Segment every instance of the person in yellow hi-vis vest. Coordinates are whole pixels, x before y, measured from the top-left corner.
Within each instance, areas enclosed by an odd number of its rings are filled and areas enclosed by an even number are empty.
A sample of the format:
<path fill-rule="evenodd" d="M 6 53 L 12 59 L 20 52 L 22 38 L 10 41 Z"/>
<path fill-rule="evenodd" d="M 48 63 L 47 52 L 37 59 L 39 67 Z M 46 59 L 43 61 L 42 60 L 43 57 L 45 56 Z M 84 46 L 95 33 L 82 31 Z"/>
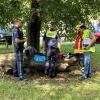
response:
<path fill-rule="evenodd" d="M 95 52 L 95 48 L 93 44 L 90 49 L 86 50 L 85 48 L 87 47 L 91 40 L 92 36 L 92 35 L 89 29 L 85 27 L 87 26 L 83 25 L 81 27 L 80 25 L 80 30 L 82 33 L 82 46 L 83 44 L 82 49 L 83 47 L 82 51 L 84 55 L 84 59 L 83 63 L 84 67 L 84 70 L 82 74 L 79 78 L 80 79 L 86 79 L 90 77 L 91 77 L 92 73 L 91 62 L 91 53 Z"/>
<path fill-rule="evenodd" d="M 48 30 L 44 36 L 45 47 L 46 55 L 45 70 L 45 74 L 49 76 L 49 77 L 53 77 L 56 76 L 56 68 L 55 70 L 56 66 L 55 67 L 57 60 L 58 62 L 58 54 L 60 51 L 60 36 L 57 31 L 57 25 L 56 27 L 55 22 L 51 22 L 48 26 L 49 29 Z"/>

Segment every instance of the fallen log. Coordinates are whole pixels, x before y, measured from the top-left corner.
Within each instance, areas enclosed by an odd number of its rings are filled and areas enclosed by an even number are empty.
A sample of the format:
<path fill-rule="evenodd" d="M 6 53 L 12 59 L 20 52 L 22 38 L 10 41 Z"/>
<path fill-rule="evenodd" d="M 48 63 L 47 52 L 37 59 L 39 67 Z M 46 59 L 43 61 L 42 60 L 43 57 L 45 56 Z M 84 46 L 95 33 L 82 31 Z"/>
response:
<path fill-rule="evenodd" d="M 62 61 L 56 64 L 56 69 L 60 72 L 66 71 L 67 68 L 69 71 L 69 69 L 73 70 L 75 68 L 73 66 L 77 64 L 79 57 L 78 59 L 75 55 L 75 57 L 66 58 L 62 59 Z M 33 71 L 34 73 L 34 70 L 40 71 L 44 71 L 45 65 L 44 61 L 43 63 L 36 62 L 31 59 L 27 58 L 24 58 L 24 62 L 25 70 L 28 72 Z M 4 60 L 0 61 L 0 71 L 4 72 L 4 73 L 8 72 L 9 69 L 12 69 L 14 57 L 13 57 L 10 59 L 5 59 L 9 57 L 6 57 L 6 54 Z M 11 56 L 13 56 L 12 54 Z"/>
<path fill-rule="evenodd" d="M 66 69 L 71 67 L 72 66 L 76 64 L 77 60 L 77 58 L 75 57 L 70 57 L 72 58 L 68 58 L 64 59 L 60 62 L 56 64 L 56 67 L 57 71 L 64 72 L 62 71 L 66 71 Z M 26 68 L 29 72 L 28 68 L 30 68 L 31 71 L 38 70 L 39 71 L 43 71 L 45 67 L 45 62 L 36 62 L 30 59 L 26 59 L 24 62 L 25 69 Z"/>

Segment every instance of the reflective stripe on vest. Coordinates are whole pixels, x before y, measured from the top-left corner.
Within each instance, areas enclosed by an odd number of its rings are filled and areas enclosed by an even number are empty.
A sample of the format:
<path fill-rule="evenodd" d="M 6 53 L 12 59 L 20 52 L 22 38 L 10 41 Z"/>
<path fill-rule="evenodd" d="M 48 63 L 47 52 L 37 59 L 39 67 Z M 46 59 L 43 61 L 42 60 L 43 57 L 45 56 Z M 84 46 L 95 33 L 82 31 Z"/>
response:
<path fill-rule="evenodd" d="M 89 49 L 87 50 L 82 50 L 82 52 L 93 52 L 91 53 L 95 52 L 95 47 L 94 46 Z"/>
<path fill-rule="evenodd" d="M 55 31 L 47 31 L 46 36 L 46 37 L 55 38 L 57 34 L 57 32 Z"/>

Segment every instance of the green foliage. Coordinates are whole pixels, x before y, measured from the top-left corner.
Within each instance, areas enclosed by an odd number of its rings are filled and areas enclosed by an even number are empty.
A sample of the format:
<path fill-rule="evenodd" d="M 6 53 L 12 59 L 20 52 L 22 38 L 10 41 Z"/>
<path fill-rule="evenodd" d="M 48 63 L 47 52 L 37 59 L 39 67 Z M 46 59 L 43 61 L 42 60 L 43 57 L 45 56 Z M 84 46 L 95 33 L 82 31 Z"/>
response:
<path fill-rule="evenodd" d="M 26 18 L 26 15 L 28 18 L 29 14 L 29 1 L 27 0 L 23 1 L 25 0 L 0 0 L 0 26 L 7 26 L 7 22 L 8 23 L 12 22 L 17 19 L 22 19 L 22 20 Z"/>
<path fill-rule="evenodd" d="M 41 2 L 39 2 L 41 6 L 40 5 L 41 9 L 41 16 L 43 24 L 48 24 L 47 23 L 48 21 L 53 20 L 54 20 L 58 25 L 61 20 L 65 25 L 65 29 L 63 30 L 67 31 L 65 32 L 70 34 L 66 34 L 69 36 L 67 37 L 71 39 L 68 40 L 73 40 L 75 36 L 75 35 L 71 33 L 74 33 L 74 27 L 79 23 L 91 24 L 90 21 L 91 18 L 96 18 L 98 17 L 100 8 L 99 7 L 100 1 L 98 0 L 90 0 L 92 1 L 88 0 L 38 0 Z M 59 28 L 61 27 L 58 27 L 60 31 L 64 31 Z M 45 25 L 41 25 L 43 26 Z"/>
<path fill-rule="evenodd" d="M 66 23 L 67 26 L 72 26 L 76 25 L 79 21 L 83 22 L 83 23 L 88 21 L 88 16 L 94 17 L 92 16 L 94 15 L 96 16 L 100 9 L 99 7 L 100 1 L 98 0 L 90 0 L 92 1 L 88 0 L 40 0 L 41 7 L 42 11 L 42 17 L 44 21 L 47 21 L 52 19 L 56 21 L 57 22 L 59 22 L 61 20 Z"/>
<path fill-rule="evenodd" d="M 0 26 L 4 26 L 8 24 L 7 23 L 13 22 L 16 19 L 20 19 L 24 21 L 22 22 L 27 22 L 31 19 L 33 12 L 35 15 L 35 13 L 39 15 L 42 22 L 42 29 L 47 28 L 47 26 L 46 26 L 49 21 L 54 20 L 58 25 L 61 20 L 65 25 L 65 29 L 66 33 L 73 33 L 74 31 L 73 29 L 79 22 L 84 23 L 89 23 L 90 25 L 90 20 L 91 18 L 100 19 L 100 10 L 99 3 L 100 5 L 100 0 L 37 0 L 39 4 L 39 8 L 37 9 L 31 9 L 32 3 L 32 1 L 36 1 L 34 0 L 0 0 Z M 61 29 L 60 31 L 62 31 Z"/>
<path fill-rule="evenodd" d="M 98 0 L 90 0 L 92 1 L 88 0 L 36 0 L 39 2 L 40 8 L 36 11 L 40 11 L 41 13 L 41 17 L 42 21 L 46 23 L 51 20 L 53 19 L 54 21 L 58 23 L 62 20 L 66 25 L 66 27 L 72 27 L 74 26 L 80 21 L 84 23 L 84 22 L 88 22 L 89 21 L 89 17 L 92 17 L 97 18 L 97 15 L 98 17 L 100 10 L 100 6 L 99 8 L 100 1 Z M 22 18 L 20 19 L 25 20 L 30 17 L 30 9 L 31 1 L 33 0 L 0 0 L 0 24 L 5 24 L 17 18 Z"/>

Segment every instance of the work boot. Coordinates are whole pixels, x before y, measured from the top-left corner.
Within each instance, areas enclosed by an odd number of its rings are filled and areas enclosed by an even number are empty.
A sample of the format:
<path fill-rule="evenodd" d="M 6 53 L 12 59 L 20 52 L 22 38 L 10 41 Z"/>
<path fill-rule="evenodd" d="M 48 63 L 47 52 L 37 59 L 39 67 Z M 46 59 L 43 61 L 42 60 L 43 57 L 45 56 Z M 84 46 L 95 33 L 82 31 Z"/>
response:
<path fill-rule="evenodd" d="M 84 75 L 80 75 L 82 76 L 79 76 L 78 80 L 86 80 L 87 78 L 88 77 Z"/>

